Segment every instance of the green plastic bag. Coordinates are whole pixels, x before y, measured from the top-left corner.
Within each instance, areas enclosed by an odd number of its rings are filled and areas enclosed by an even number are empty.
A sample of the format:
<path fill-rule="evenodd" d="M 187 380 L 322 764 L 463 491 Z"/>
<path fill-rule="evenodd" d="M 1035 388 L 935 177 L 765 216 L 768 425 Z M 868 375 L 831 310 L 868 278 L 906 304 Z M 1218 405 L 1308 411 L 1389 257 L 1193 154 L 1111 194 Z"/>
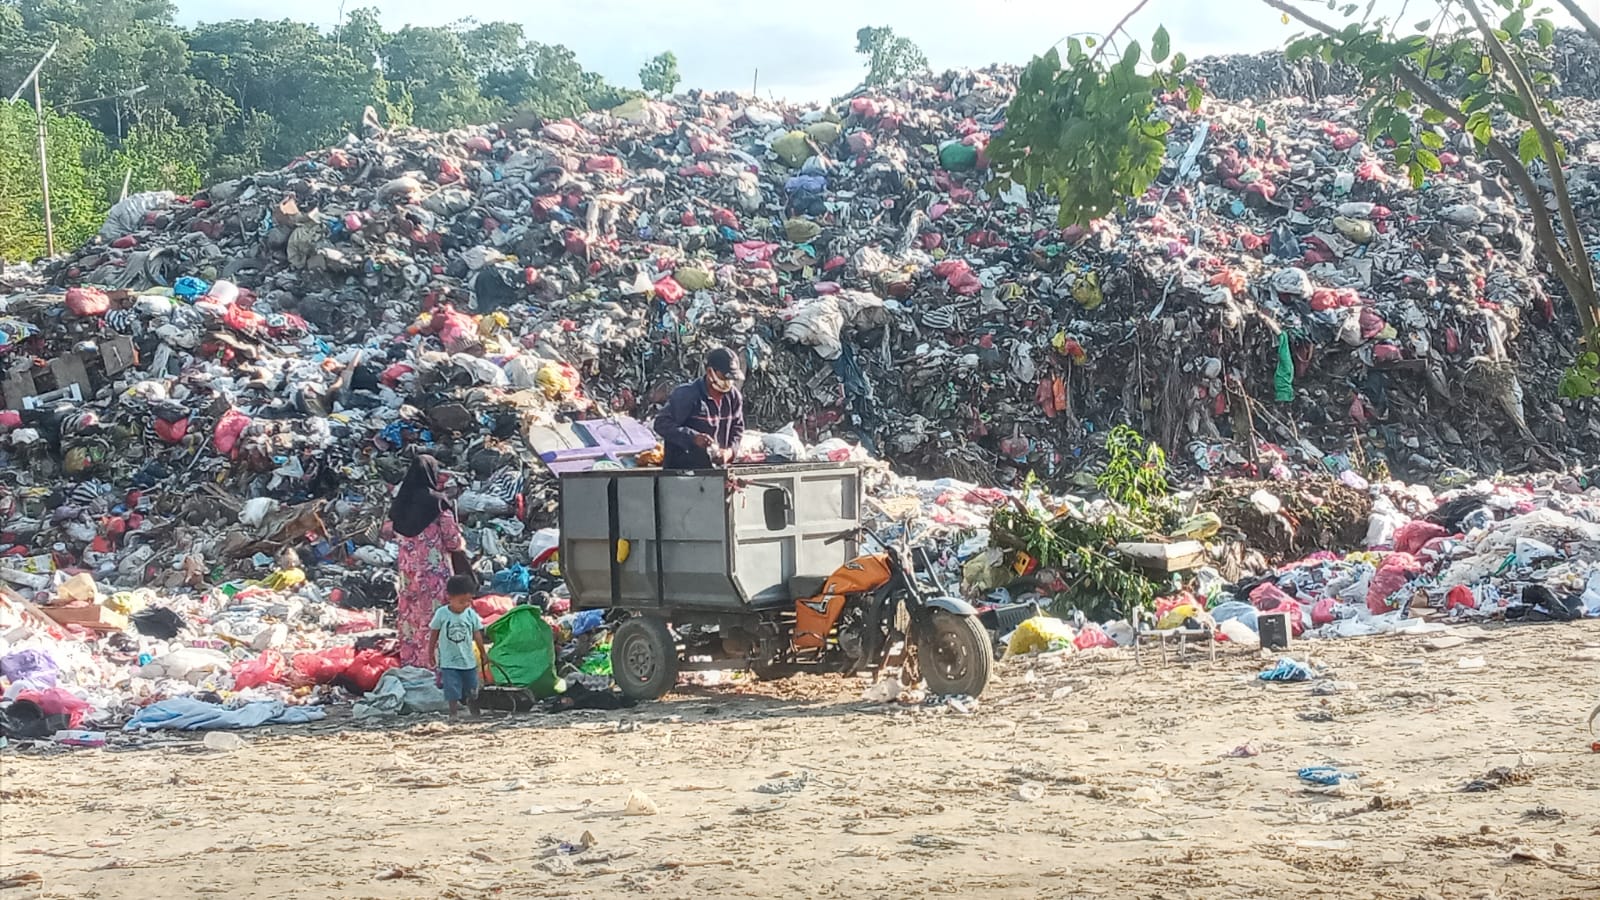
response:
<path fill-rule="evenodd" d="M 516 606 L 486 628 L 486 636 L 491 643 L 488 653 L 491 673 L 496 684 L 525 687 L 541 698 L 554 696 L 564 688 L 555 671 L 556 657 L 553 634 L 537 608 L 529 606 Z"/>
<path fill-rule="evenodd" d="M 771 148 L 784 164 L 792 168 L 799 168 L 813 153 L 807 134 L 797 130 L 789 132 L 773 141 Z"/>
<path fill-rule="evenodd" d="M 1289 336 L 1285 333 L 1280 333 L 1278 343 L 1278 363 L 1275 375 L 1275 399 L 1279 402 L 1291 402 L 1295 399 L 1294 384 L 1294 368 L 1291 354 Z"/>
<path fill-rule="evenodd" d="M 970 171 L 976 168 L 978 152 L 975 147 L 956 141 L 952 141 L 942 146 L 939 151 L 940 165 L 948 171 Z"/>

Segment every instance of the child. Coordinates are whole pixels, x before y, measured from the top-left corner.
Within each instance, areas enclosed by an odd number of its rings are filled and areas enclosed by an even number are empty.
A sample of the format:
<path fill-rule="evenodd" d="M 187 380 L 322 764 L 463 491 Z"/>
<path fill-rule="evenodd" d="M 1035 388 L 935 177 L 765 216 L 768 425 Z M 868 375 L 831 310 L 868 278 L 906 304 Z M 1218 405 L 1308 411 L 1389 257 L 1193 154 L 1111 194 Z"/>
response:
<path fill-rule="evenodd" d="M 473 716 L 480 715 L 477 700 L 480 669 L 485 682 L 489 677 L 488 663 L 483 638 L 483 622 L 472 607 L 477 584 L 471 576 L 455 575 L 448 580 L 446 587 L 447 603 L 436 611 L 430 623 L 431 639 L 429 649 L 430 664 L 439 670 L 441 688 L 449 705 L 449 716 L 453 720 L 457 717 L 461 701 L 466 701 Z"/>

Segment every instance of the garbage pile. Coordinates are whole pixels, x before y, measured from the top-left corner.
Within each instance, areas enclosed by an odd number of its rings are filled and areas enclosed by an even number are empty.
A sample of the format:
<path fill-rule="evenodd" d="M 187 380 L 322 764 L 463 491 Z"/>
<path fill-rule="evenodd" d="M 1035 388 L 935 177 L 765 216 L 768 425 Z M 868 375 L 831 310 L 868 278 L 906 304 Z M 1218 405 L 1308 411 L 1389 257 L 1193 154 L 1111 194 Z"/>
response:
<path fill-rule="evenodd" d="M 234 665 L 251 661 L 271 672 L 305 656 L 338 652 L 327 673 L 285 679 L 273 702 L 309 702 L 366 654 L 360 686 L 385 673 L 380 612 L 394 603 L 394 544 L 382 527 L 389 494 L 416 449 L 435 454 L 454 475 L 470 552 L 487 584 L 504 575 L 550 611 L 560 581 L 531 585 L 556 507 L 545 439 L 585 420 L 649 416 L 713 346 L 733 347 L 746 365 L 747 460 L 874 458 L 927 483 L 884 481 L 883 498 L 941 526 L 949 574 L 969 563 L 989 511 L 1031 471 L 1057 487 L 1091 482 L 1109 428 L 1129 421 L 1170 451 L 1179 470 L 1218 479 L 1390 474 L 1444 486 L 1482 472 L 1592 465 L 1600 454 L 1600 416 L 1553 393 L 1574 326 L 1537 269 L 1526 215 L 1461 133 L 1441 125 L 1444 170 L 1413 191 L 1382 148 L 1364 142 L 1356 104 L 1337 98 L 1159 108 L 1172 127 L 1163 180 L 1121 217 L 1063 230 L 1045 199 L 992 183 L 984 147 L 1002 125 L 1016 70 L 954 72 L 818 107 L 786 107 L 727 93 L 641 101 L 573 121 L 519 122 L 440 133 L 376 127 L 280 169 L 220 184 L 189 198 L 137 195 L 115 208 L 99 238 L 43 272 L 8 268 L 0 308 L 0 580 L 46 609 L 94 607 L 57 627 L 103 629 L 84 671 L 105 711 L 181 691 L 238 688 Z M 130 679 L 174 651 L 158 633 L 122 631 L 116 616 L 163 608 L 190 624 L 179 644 L 219 655 Z M 1279 547 L 1264 521 L 1238 525 L 1275 556 L 1311 539 L 1297 525 Z M 62 600 L 78 572 L 95 580 L 94 599 Z M 1574 158 L 1589 158 L 1600 132 L 1575 127 Z M 7 626 L 54 635 L 21 604 Z"/>
<path fill-rule="evenodd" d="M 965 569 L 967 593 L 1001 604 L 1033 603 L 1045 613 L 1003 637 L 1012 655 L 1129 646 L 1141 637 L 1172 630 L 1256 646 L 1269 640 L 1260 620 L 1272 614 L 1285 617 L 1284 639 L 1346 637 L 1396 632 L 1461 621 L 1564 622 L 1600 617 L 1600 488 L 1566 476 L 1484 480 L 1436 494 L 1425 487 L 1394 482 L 1368 485 L 1347 473 L 1342 481 L 1313 476 L 1284 482 L 1229 483 L 1190 497 L 1209 509 L 1201 541 L 1192 541 L 1194 556 L 1177 565 L 1139 575 L 1137 560 L 1123 560 L 1128 572 L 1157 583 L 1151 607 L 1117 615 L 1087 615 L 1069 585 L 1084 575 L 1076 558 L 1036 559 L 997 534 Z M 1056 521 L 1079 519 L 1085 513 L 1068 507 Z"/>
<path fill-rule="evenodd" d="M 1209 57 L 1194 61 L 1191 72 L 1205 78 L 1205 89 L 1209 95 L 1228 101 L 1269 100 L 1294 97 L 1317 98 L 1354 93 L 1360 89 L 1361 77 L 1352 67 L 1341 64 L 1330 64 L 1315 56 L 1292 61 L 1279 51 L 1258 54 Z M 1600 48 L 1585 32 L 1575 29 L 1557 29 L 1550 51 L 1551 72 L 1557 79 L 1553 93 L 1557 98 L 1600 98 Z"/>

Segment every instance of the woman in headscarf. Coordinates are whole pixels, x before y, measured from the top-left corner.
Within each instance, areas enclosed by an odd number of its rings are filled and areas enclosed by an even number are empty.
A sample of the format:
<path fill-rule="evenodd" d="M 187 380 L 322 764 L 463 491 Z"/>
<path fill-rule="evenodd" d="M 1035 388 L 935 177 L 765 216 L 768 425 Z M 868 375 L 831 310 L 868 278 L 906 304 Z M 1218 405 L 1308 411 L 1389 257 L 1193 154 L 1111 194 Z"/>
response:
<path fill-rule="evenodd" d="M 401 665 L 427 667 L 430 622 L 436 610 L 445 601 L 447 580 L 454 574 L 453 554 L 466 548 L 455 516 L 453 503 L 443 491 L 446 482 L 436 459 L 429 455 L 419 455 L 412 462 L 394 497 L 390 512 L 391 525 L 399 540 L 397 625 Z"/>

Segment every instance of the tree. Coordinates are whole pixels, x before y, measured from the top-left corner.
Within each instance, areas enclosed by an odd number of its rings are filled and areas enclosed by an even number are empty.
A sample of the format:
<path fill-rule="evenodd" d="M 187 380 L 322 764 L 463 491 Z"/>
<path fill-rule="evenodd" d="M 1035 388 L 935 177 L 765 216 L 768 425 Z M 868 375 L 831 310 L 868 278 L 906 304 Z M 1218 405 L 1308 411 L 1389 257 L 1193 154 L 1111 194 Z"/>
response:
<path fill-rule="evenodd" d="M 1507 13 L 1497 25 L 1484 16 L 1482 0 L 1444 0 L 1436 16 L 1415 25 L 1419 34 L 1399 38 L 1391 20 L 1371 17 L 1376 0 L 1362 8 L 1353 2 L 1341 8 L 1349 23 L 1342 28 L 1323 22 L 1287 0 L 1262 0 L 1266 5 L 1314 30 L 1290 42 L 1290 55 L 1317 54 L 1325 60 L 1355 66 L 1367 89 L 1368 138 L 1393 140 L 1395 158 L 1417 186 L 1439 166 L 1447 122 L 1471 135 L 1480 151 L 1497 162 L 1530 211 L 1540 251 L 1573 302 L 1583 334 L 1574 364 L 1560 388 L 1566 396 L 1597 396 L 1600 387 L 1600 298 L 1564 174 L 1565 150 L 1550 124 L 1562 111 L 1546 94 L 1552 81 L 1546 56 L 1556 29 L 1542 14 L 1528 18 L 1532 0 L 1490 0 Z M 1155 34 L 1149 61 L 1158 69 L 1141 77 L 1142 53 L 1133 41 L 1116 64 L 1100 63 L 1104 42 L 1091 56 L 1072 41 L 1064 68 L 1054 50 L 1030 63 L 1007 115 L 1007 129 L 991 148 L 1002 182 L 1011 178 L 1061 199 L 1063 221 L 1080 221 L 1109 211 L 1148 188 L 1157 173 L 1160 124 L 1148 120 L 1150 90 L 1169 86 L 1185 62 L 1179 53 L 1165 73 L 1159 69 L 1169 48 L 1164 27 Z M 1114 38 L 1147 0 L 1142 0 L 1107 37 Z M 1541 167 L 1550 185 L 1546 192 L 1529 167 Z M 1456 80 L 1459 92 L 1439 87 Z M 1199 98 L 1190 85 L 1191 105 Z"/>
<path fill-rule="evenodd" d="M 867 74 L 864 80 L 864 86 L 873 87 L 897 83 L 924 72 L 929 68 L 926 56 L 910 39 L 896 35 L 890 26 L 876 27 L 869 26 L 858 29 L 856 53 L 868 56 Z"/>
<path fill-rule="evenodd" d="M 666 51 L 649 60 L 640 70 L 639 75 L 641 86 L 646 92 L 659 97 L 672 94 L 681 80 L 678 68 L 678 60 L 673 52 Z"/>
<path fill-rule="evenodd" d="M 71 248 L 92 238 L 103 222 L 109 203 L 104 190 L 107 153 L 105 138 L 86 120 L 78 116 L 58 114 L 45 110 L 48 133 L 47 147 L 54 228 L 59 248 Z M 0 257 L 11 261 L 41 257 L 45 251 L 45 234 L 36 140 L 36 116 L 30 103 L 0 101 L 0 209 Z"/>

